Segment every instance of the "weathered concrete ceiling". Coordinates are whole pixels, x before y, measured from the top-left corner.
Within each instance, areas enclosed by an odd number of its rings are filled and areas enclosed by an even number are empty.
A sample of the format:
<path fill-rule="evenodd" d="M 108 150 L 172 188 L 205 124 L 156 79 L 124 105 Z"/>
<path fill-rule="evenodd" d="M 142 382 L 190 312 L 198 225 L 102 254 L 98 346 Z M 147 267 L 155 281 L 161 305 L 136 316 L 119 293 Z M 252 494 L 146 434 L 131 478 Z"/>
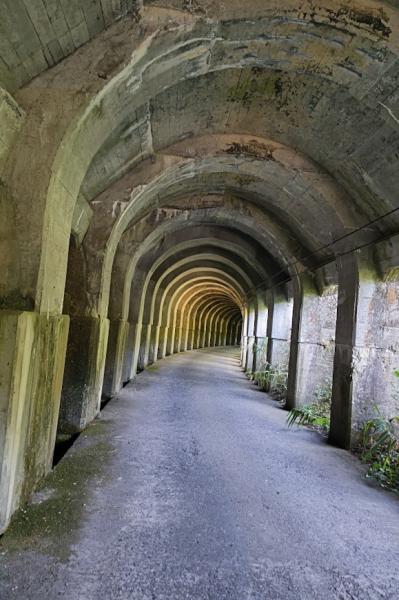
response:
<path fill-rule="evenodd" d="M 36 76 L 61 61 L 121 17 L 131 14 L 135 15 L 141 2 L 137 0 L 3 0 L 0 4 L 0 84 L 10 91 L 15 90 L 28 82 Z"/>
<path fill-rule="evenodd" d="M 159 210 L 197 210 L 206 223 L 231 228 L 227 213 L 237 218 L 243 233 L 252 235 L 270 253 L 270 272 L 289 272 L 291 266 L 316 270 L 342 250 L 377 241 L 399 229 L 398 213 L 382 216 L 396 207 L 399 154 L 398 82 L 399 78 L 399 14 L 393 4 L 364 0 L 304 3 L 250 0 L 225 4 L 202 0 L 186 2 L 145 2 L 140 22 L 124 30 L 118 23 L 76 53 L 17 92 L 17 100 L 29 116 L 16 148 L 17 157 L 11 177 L 16 199 L 32 195 L 31 202 L 41 208 L 46 220 L 44 225 L 26 224 L 29 236 L 43 245 L 38 263 L 39 251 L 26 257 L 20 271 L 30 290 L 37 286 L 35 302 L 43 310 L 60 310 L 64 285 L 63 268 L 71 229 L 93 258 L 90 295 L 105 315 L 111 278 L 125 233 Z M 101 79 L 97 56 L 108 59 L 114 52 L 107 44 L 118 35 L 118 56 Z M 44 154 L 39 157 L 31 151 L 31 128 L 40 132 Z M 28 169 L 36 184 L 29 187 L 30 179 L 20 177 Z M 203 205 L 212 197 L 212 211 Z"/>

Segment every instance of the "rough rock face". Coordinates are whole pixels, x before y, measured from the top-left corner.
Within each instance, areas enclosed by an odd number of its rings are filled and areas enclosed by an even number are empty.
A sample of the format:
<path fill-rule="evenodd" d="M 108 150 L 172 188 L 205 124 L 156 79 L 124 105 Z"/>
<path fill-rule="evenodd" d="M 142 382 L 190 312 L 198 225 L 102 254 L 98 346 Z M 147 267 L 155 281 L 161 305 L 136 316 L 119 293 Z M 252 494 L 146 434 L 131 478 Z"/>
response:
<path fill-rule="evenodd" d="M 240 344 L 244 368 L 259 370 L 267 363 L 288 370 L 287 407 L 309 402 L 326 379 L 332 386 L 331 442 L 348 448 L 376 403 L 387 417 L 398 412 L 398 332 L 399 214 L 397 204 L 399 161 L 399 13 L 396 3 L 358 0 L 321 2 L 176 0 L 70 2 L 51 0 L 41 3 L 22 1 L 2 3 L 0 59 L 0 342 L 1 486 L 5 509 L 0 526 L 5 528 L 13 509 L 50 467 L 56 429 L 60 435 L 82 430 L 98 413 L 102 396 L 111 396 L 147 365 L 169 354 L 203 346 Z"/>

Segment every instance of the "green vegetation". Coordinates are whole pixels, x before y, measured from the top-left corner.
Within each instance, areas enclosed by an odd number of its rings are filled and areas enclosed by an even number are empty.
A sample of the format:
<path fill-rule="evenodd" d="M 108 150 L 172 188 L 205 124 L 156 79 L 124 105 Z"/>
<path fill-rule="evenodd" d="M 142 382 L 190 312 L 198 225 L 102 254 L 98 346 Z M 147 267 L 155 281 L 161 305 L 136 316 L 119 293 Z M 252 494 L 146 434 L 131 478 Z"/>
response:
<path fill-rule="evenodd" d="M 313 404 L 306 405 L 292 409 L 288 414 L 287 421 L 288 426 L 291 427 L 295 424 L 314 427 L 323 432 L 328 432 L 330 425 L 331 397 L 332 393 L 332 384 L 330 379 L 326 378 L 322 384 L 317 388 L 314 395 L 316 400 Z"/>
<path fill-rule="evenodd" d="M 363 423 L 361 446 L 361 459 L 370 466 L 366 477 L 371 477 L 377 480 L 381 486 L 399 492 L 399 442 L 397 436 L 397 427 L 399 423 L 399 415 L 386 420 L 381 414 L 377 407 L 375 407 L 376 417 Z"/>
<path fill-rule="evenodd" d="M 281 400 L 286 399 L 288 374 L 286 370 L 282 369 L 278 366 L 272 365 L 266 362 L 263 369 L 254 373 L 253 374 L 250 370 L 246 372 L 247 377 L 256 384 L 264 391 L 273 394 L 277 399 Z"/>
<path fill-rule="evenodd" d="M 257 356 L 257 363 L 259 366 L 259 371 L 262 372 L 266 370 L 268 366 L 267 355 L 268 342 L 266 338 L 260 342 L 253 344 L 253 351 Z"/>
<path fill-rule="evenodd" d="M 365 422 L 362 427 L 360 445 L 358 449 L 361 460 L 369 466 L 366 477 L 375 479 L 382 487 L 399 492 L 399 441 L 398 437 L 399 427 L 399 415 L 388 419 L 383 416 L 376 405 L 375 408 L 375 417 Z M 327 379 L 315 392 L 316 402 L 312 404 L 292 409 L 289 413 L 287 419 L 287 423 L 290 428 L 295 424 L 299 426 L 310 426 L 327 433 L 330 423 L 331 393 L 331 382 Z M 399 378 L 399 369 L 394 371 L 395 376 Z"/>
<path fill-rule="evenodd" d="M 287 394 L 288 372 L 282 368 L 278 365 L 274 365 L 270 364 L 268 368 L 269 390 L 272 394 L 276 395 L 281 400 L 285 399 Z"/>

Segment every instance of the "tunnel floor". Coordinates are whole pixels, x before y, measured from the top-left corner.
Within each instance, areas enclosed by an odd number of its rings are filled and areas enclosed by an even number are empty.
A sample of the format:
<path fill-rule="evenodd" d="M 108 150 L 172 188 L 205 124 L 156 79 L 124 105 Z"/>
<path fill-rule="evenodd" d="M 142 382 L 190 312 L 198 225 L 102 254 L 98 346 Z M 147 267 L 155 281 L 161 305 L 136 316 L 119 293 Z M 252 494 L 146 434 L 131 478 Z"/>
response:
<path fill-rule="evenodd" d="M 270 398 L 248 382 L 239 367 L 237 350 L 217 349 L 191 352 L 170 357 L 143 373 L 106 407 L 94 424 L 84 432 L 46 480 L 29 505 L 18 512 L 10 528 L 0 541 L 0 599 L 109 599 L 166 600 L 331 599 L 397 599 L 399 595 L 399 504 L 397 498 L 365 481 L 363 467 L 352 455 L 327 445 L 316 433 L 302 429 L 288 430 L 285 424 L 286 413 Z"/>

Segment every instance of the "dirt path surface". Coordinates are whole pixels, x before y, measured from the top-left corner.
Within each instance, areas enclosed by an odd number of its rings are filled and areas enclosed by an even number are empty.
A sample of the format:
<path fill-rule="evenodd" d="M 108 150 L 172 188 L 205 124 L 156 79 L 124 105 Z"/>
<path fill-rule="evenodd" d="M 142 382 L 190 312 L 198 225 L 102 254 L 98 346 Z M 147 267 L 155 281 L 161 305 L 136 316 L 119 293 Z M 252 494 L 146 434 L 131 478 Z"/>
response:
<path fill-rule="evenodd" d="M 315 432 L 286 428 L 286 413 L 247 381 L 239 367 L 237 350 L 218 349 L 185 353 L 168 358 L 142 374 L 105 408 L 98 420 L 81 435 L 25 509 L 20 511 L 0 543 L 0 599 L 133 600 L 241 600 L 260 599 L 283 600 L 389 600 L 399 599 L 399 503 L 396 497 L 364 481 L 362 465 L 346 452 L 328 446 Z"/>

